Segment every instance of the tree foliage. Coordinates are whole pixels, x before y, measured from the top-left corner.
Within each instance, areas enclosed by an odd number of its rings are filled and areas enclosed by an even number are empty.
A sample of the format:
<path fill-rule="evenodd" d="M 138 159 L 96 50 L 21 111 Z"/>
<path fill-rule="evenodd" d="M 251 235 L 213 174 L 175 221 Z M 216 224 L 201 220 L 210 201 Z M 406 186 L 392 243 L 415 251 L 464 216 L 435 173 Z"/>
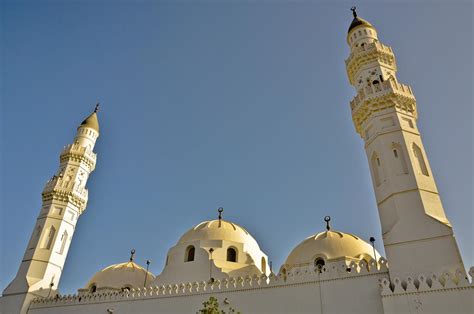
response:
<path fill-rule="evenodd" d="M 199 314 L 225 314 L 229 313 L 241 314 L 240 312 L 236 312 L 231 306 L 227 312 L 224 311 L 219 308 L 219 303 L 217 299 L 217 298 L 211 296 L 208 300 L 202 303 L 204 307 L 197 312 Z"/>

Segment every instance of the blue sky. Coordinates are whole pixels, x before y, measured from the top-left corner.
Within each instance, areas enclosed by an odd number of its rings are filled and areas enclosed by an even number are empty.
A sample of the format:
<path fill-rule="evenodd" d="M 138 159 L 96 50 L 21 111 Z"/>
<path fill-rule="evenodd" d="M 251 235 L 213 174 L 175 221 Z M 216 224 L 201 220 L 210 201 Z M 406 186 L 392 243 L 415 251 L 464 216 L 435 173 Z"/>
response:
<path fill-rule="evenodd" d="M 72 141 L 77 126 L 99 100 L 102 104 L 100 114 L 101 135 L 96 146 L 98 164 L 88 183 L 89 203 L 78 224 L 59 288 L 68 294 L 83 286 L 95 272 L 111 264 L 128 260 L 130 248 L 136 248 L 137 263 L 152 259 L 151 269 L 156 275 L 162 270 L 167 251 L 185 231 L 202 221 L 217 218 L 217 207 L 225 207 L 224 217 L 245 227 L 257 240 L 277 270 L 293 247 L 306 237 L 324 229 L 323 216 L 331 215 L 334 229 L 356 234 L 365 239 L 375 235 L 378 251 L 383 252 L 379 220 L 362 140 L 354 131 L 348 103 L 355 93 L 346 76 L 344 61 L 349 51 L 344 39 L 352 18 L 349 9 L 353 2 L 274 1 L 117 1 L 3 1 L 1 5 L 1 203 L 1 290 L 15 276 L 41 205 L 41 192 L 46 180 L 55 173 L 61 148 Z M 471 1 L 357 2 L 358 13 L 376 26 L 381 41 L 395 50 L 401 82 L 411 85 L 418 100 L 419 127 L 447 214 L 453 225 L 466 266 L 473 266 L 473 93 L 473 10 Z"/>

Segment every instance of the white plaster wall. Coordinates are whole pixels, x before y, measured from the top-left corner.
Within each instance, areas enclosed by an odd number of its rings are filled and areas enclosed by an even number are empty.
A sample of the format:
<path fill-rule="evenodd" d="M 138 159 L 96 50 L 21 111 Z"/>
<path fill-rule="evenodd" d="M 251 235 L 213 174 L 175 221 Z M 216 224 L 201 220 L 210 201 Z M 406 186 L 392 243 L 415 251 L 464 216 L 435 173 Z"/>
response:
<path fill-rule="evenodd" d="M 461 290 L 457 289 L 449 290 L 439 290 L 423 293 L 416 293 L 385 297 L 383 298 L 384 314 L 417 313 L 446 314 L 465 314 L 474 313 L 474 289 L 470 289 L 466 288 Z"/>
<path fill-rule="evenodd" d="M 202 307 L 202 302 L 208 300 L 210 296 L 216 296 L 223 309 L 231 307 L 246 314 L 251 313 L 351 313 L 383 313 L 383 308 L 379 285 L 379 280 L 388 277 L 386 272 L 372 274 L 353 276 L 342 278 L 318 281 L 317 274 L 310 277 L 314 281 L 292 282 L 279 282 L 268 285 L 264 283 L 259 285 L 253 282 L 253 286 L 246 286 L 237 290 L 224 288 L 211 291 L 203 291 L 179 295 L 163 295 L 113 301 L 97 301 L 93 303 L 59 304 L 55 306 L 48 305 L 34 304 L 28 313 L 40 314 L 95 313 L 107 313 L 107 309 L 113 309 L 114 313 L 194 313 Z M 222 303 L 227 297 L 228 305 Z"/>

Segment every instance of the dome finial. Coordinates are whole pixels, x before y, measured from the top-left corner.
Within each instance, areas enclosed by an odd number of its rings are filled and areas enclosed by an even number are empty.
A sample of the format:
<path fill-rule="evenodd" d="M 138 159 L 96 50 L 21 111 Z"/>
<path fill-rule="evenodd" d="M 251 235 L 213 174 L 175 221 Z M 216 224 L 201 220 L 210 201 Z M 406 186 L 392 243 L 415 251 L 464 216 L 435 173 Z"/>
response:
<path fill-rule="evenodd" d="M 356 6 L 352 6 L 350 10 L 353 12 L 353 17 L 356 18 L 357 16 L 356 10 Z"/>
<path fill-rule="evenodd" d="M 220 222 L 222 219 L 222 214 L 224 210 L 223 207 L 219 207 L 218 210 L 218 218 Z"/>
<path fill-rule="evenodd" d="M 135 253 L 135 249 L 132 249 L 130 253 L 131 253 L 130 260 L 129 258 L 130 262 L 133 262 Z"/>
<path fill-rule="evenodd" d="M 98 101 L 95 107 L 94 112 L 97 113 L 98 112 L 100 103 Z"/>
<path fill-rule="evenodd" d="M 328 232 L 331 228 L 330 225 L 331 216 L 330 218 L 330 216 L 326 216 L 325 215 L 324 220 L 326 223 L 326 228 Z"/>

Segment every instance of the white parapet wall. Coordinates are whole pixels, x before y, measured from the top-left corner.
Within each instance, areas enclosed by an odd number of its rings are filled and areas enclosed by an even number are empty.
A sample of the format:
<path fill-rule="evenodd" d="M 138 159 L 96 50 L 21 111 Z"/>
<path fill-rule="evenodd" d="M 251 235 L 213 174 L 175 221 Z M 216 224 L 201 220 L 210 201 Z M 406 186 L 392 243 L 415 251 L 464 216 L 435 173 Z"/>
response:
<path fill-rule="evenodd" d="M 454 274 L 446 272 L 438 275 L 432 274 L 427 276 L 421 274 L 416 278 L 408 277 L 403 280 L 396 278 L 391 282 L 386 278 L 381 280 L 382 296 L 385 314 L 412 313 L 436 313 L 443 314 L 448 313 L 452 314 L 457 313 L 461 314 L 474 313 L 474 279 L 474 266 L 468 271 L 471 278 L 471 282 L 463 270 L 459 270 Z"/>
<path fill-rule="evenodd" d="M 383 313 L 383 306 L 380 291 L 380 281 L 389 279 L 385 259 L 375 267 L 374 261 L 368 265 L 364 260 L 359 264 L 352 262 L 349 266 L 343 262 L 325 267 L 321 272 L 312 267 L 298 269 L 285 275 L 257 276 L 230 278 L 213 282 L 192 282 L 162 286 L 152 286 L 141 289 L 133 289 L 129 292 L 93 293 L 95 294 L 61 296 L 37 299 L 33 301 L 28 312 L 36 314 L 73 313 L 195 313 L 202 307 L 202 303 L 212 296 L 217 297 L 222 309 L 227 310 L 231 307 L 243 313 Z"/>

